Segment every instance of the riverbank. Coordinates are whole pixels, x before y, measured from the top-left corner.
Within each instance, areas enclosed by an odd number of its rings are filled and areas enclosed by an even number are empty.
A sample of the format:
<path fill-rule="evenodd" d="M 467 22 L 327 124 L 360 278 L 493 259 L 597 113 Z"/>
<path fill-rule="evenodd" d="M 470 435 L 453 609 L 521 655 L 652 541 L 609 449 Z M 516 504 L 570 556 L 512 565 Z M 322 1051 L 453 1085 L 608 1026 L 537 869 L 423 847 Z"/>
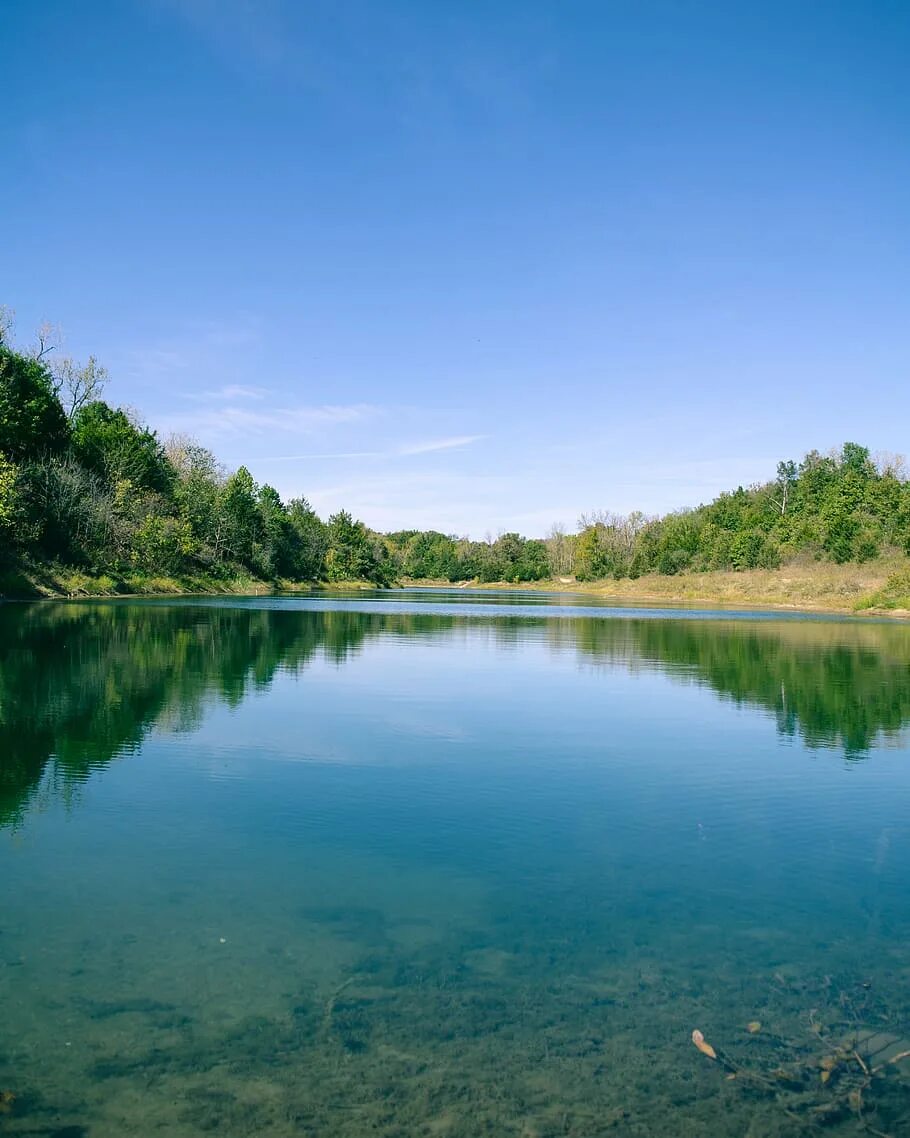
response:
<path fill-rule="evenodd" d="M 861 565 L 810 564 L 792 565 L 774 570 L 718 571 L 667 576 L 652 574 L 640 578 L 586 582 L 564 577 L 533 582 L 451 582 L 439 580 L 402 580 L 400 586 L 470 587 L 488 590 L 539 591 L 573 593 L 626 603 L 696 604 L 839 613 L 860 613 L 910 617 L 910 558 L 894 555 Z M 246 574 L 226 578 L 202 574 L 173 576 L 133 574 L 119 576 L 90 574 L 61 566 L 29 567 L 0 573 L 0 599 L 15 600 L 63 599 L 147 596 L 216 595 L 272 595 L 317 590 L 340 591 L 374 588 L 361 581 L 332 582 L 266 581 Z"/>
<path fill-rule="evenodd" d="M 225 577 L 202 574 L 169 576 L 134 573 L 122 575 L 91 574 L 72 568 L 57 566 L 28 566 L 0 572 L 0 599 L 24 600 L 96 598 L 139 596 L 220 595 L 266 595 L 278 592 L 304 591 L 316 587 L 314 582 L 281 581 L 270 582 L 248 575 Z"/>
<path fill-rule="evenodd" d="M 876 614 L 910 617 L 910 558 L 893 555 L 863 564 L 810 563 L 771 570 L 715 571 L 664 576 L 653 574 L 634 579 L 581 582 L 566 577 L 517 584 L 507 582 L 472 584 L 476 588 L 548 591 L 584 594 L 620 602 L 705 604 L 789 610 Z M 447 582 L 411 581 L 412 585 L 443 585 Z"/>

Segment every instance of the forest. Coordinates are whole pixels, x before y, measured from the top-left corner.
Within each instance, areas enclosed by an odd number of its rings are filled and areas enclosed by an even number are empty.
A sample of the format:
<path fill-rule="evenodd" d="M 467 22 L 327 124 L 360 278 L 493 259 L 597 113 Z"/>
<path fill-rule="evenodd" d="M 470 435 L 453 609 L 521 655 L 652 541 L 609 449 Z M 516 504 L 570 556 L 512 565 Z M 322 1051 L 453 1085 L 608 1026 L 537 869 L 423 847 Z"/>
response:
<path fill-rule="evenodd" d="M 257 484 L 247 467 L 227 472 L 212 452 L 189 437 L 160 438 L 131 411 L 105 401 L 106 372 L 93 357 L 83 365 L 58 354 L 44 331 L 30 350 L 18 350 L 11 342 L 8 321 L 0 321 L 0 570 L 64 566 L 119 578 L 138 575 L 227 581 L 242 576 L 273 583 L 363 581 L 386 586 L 402 580 L 521 582 L 564 577 L 583 581 L 722 569 L 775 568 L 796 559 L 862 563 L 894 548 L 910 554 L 910 482 L 901 456 L 873 456 L 868 448 L 849 441 L 832 453 L 809 452 L 799 461 L 781 461 L 769 482 L 725 492 L 709 503 L 659 516 L 602 512 L 581 516 L 573 533 L 555 524 L 545 537 L 531 538 L 508 532 L 481 542 L 432 530 L 377 533 L 342 509 L 323 521 L 303 496 L 284 502 L 272 486 Z"/>

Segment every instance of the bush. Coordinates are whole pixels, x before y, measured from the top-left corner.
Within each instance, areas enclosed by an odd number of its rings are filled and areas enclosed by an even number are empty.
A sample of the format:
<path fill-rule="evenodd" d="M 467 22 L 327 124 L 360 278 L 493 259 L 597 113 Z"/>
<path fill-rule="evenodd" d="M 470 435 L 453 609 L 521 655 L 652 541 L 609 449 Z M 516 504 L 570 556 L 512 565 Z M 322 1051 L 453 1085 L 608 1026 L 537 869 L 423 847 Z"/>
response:
<path fill-rule="evenodd" d="M 189 523 L 173 517 L 164 517 L 151 514 L 145 517 L 134 534 L 132 540 L 131 561 L 136 568 L 145 573 L 178 573 L 186 562 L 196 552 L 196 546 Z"/>

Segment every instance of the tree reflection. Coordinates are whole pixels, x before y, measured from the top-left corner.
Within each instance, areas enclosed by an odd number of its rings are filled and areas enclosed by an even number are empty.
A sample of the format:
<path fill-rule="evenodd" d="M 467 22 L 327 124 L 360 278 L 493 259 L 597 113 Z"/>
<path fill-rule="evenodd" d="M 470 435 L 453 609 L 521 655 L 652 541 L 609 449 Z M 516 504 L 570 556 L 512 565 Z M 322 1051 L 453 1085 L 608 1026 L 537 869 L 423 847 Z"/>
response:
<path fill-rule="evenodd" d="M 585 659 L 656 667 L 680 681 L 702 684 L 738 704 L 754 706 L 774 713 L 780 733 L 800 737 L 808 747 L 841 747 L 848 758 L 861 758 L 879 738 L 895 738 L 910 718 L 910 629 L 899 625 L 838 622 L 671 620 L 648 619 L 623 621 L 576 621 L 569 632 L 564 625 L 554 626 L 553 636 L 573 645 Z"/>
<path fill-rule="evenodd" d="M 609 666 L 658 668 L 675 681 L 703 684 L 724 698 L 773 712 L 780 732 L 801 737 L 809 747 L 834 746 L 859 759 L 882 737 L 895 737 L 910 717 L 910 628 L 881 624 L 718 621 L 596 618 L 575 619 L 387 613 L 240 604 L 96 603 L 0 606 L 0 824 L 16 821 L 45 776 L 67 785 L 139 746 L 151 730 L 192 731 L 214 702 L 236 706 L 252 691 L 269 687 L 278 671 L 302 672 L 317 653 L 340 665 L 370 640 L 382 637 L 477 635 L 482 627 L 502 645 L 520 646 L 530 627 L 538 641 L 542 630 L 554 651 L 575 651 L 583 662 Z"/>

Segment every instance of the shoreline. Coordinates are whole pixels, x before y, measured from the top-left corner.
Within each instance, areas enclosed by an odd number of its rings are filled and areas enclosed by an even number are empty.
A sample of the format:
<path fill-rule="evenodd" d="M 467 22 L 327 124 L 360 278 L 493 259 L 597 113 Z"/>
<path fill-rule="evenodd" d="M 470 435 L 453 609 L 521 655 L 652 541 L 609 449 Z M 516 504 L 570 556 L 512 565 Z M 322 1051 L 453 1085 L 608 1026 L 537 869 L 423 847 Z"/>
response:
<path fill-rule="evenodd" d="M 666 576 L 650 575 L 636 579 L 579 581 L 556 578 L 532 582 L 470 582 L 467 587 L 485 590 L 573 594 L 621 604 L 708 606 L 765 611 L 823 613 L 850 616 L 883 616 L 900 620 L 910 618 L 910 563 L 904 558 L 863 565 L 790 566 L 775 570 L 713 571 Z M 402 587 L 442 587 L 457 588 L 466 586 L 437 580 L 406 580 Z"/>
<path fill-rule="evenodd" d="M 390 591 L 411 588 L 473 589 L 517 593 L 538 592 L 569 594 L 622 604 L 700 606 L 786 612 L 829 613 L 833 615 L 890 617 L 898 620 L 910 618 L 910 559 L 893 557 L 862 565 L 793 565 L 775 570 L 713 571 L 666 576 L 652 575 L 636 579 L 584 581 L 556 578 L 530 582 L 454 582 L 430 579 L 402 579 L 386 589 L 363 581 L 309 582 L 282 580 L 270 582 L 246 576 L 223 579 L 203 575 L 174 577 L 135 575 L 126 577 L 96 576 L 69 569 L 27 567 L 0 578 L 0 601 L 21 602 L 73 600 L 224 596 L 275 596 L 314 592 Z"/>
<path fill-rule="evenodd" d="M 0 578 L 0 603 L 33 603 L 47 601 L 103 600 L 177 597 L 258 596 L 272 596 L 318 591 L 371 590 L 375 587 L 362 581 L 328 582 L 279 580 L 271 582 L 248 576 L 225 578 L 189 575 L 177 577 L 140 575 L 119 577 L 104 574 L 95 576 L 77 571 L 52 568 L 43 570 L 27 569 L 14 571 Z"/>

